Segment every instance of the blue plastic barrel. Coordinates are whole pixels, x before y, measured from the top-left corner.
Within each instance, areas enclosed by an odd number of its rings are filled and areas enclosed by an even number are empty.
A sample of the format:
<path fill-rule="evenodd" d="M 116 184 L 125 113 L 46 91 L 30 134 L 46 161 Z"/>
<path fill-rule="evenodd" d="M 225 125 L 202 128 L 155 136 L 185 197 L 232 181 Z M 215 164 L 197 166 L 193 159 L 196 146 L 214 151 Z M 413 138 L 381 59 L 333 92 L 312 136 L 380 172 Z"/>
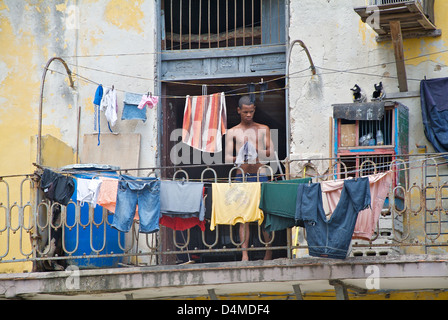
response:
<path fill-rule="evenodd" d="M 67 225 L 70 227 L 65 227 L 64 234 L 65 247 L 68 252 L 75 250 L 71 255 L 74 256 L 96 255 L 99 257 L 87 258 L 68 259 L 68 264 L 77 266 L 81 269 L 100 268 L 119 267 L 119 263 L 122 261 L 122 257 L 100 257 L 106 254 L 119 254 L 124 252 L 119 245 L 119 241 L 124 248 L 124 234 L 113 228 L 103 220 L 103 206 L 96 205 L 94 211 L 94 222 L 101 225 L 98 227 L 92 223 L 89 224 L 89 204 L 85 203 L 81 206 L 80 215 L 80 224 L 77 226 L 75 222 L 76 208 L 72 203 L 67 206 Z M 89 174 L 75 174 L 75 184 L 77 188 L 77 178 L 90 179 L 99 175 L 87 173 Z M 73 202 L 77 202 L 76 188 L 72 198 Z M 105 240 L 104 249 L 97 254 L 91 247 L 91 244 L 95 250 L 100 250 L 103 246 Z M 114 216 L 109 214 L 106 219 L 111 223 Z M 118 177 L 116 174 L 106 173 L 108 177 Z M 78 237 L 78 247 L 76 248 L 77 239 Z M 106 234 L 105 239 L 104 237 L 104 231 Z M 77 228 L 79 233 L 77 237 Z"/>

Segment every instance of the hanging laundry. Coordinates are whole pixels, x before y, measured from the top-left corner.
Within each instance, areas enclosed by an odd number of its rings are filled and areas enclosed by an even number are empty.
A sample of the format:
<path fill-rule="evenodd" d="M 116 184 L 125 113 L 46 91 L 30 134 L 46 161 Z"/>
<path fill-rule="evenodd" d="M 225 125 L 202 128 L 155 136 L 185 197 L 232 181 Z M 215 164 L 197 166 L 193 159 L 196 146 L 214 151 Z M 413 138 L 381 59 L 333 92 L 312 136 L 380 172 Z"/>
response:
<path fill-rule="evenodd" d="M 266 82 L 260 82 L 260 94 L 259 99 L 260 101 L 264 101 L 264 95 L 265 93 L 268 89 L 268 83 Z"/>
<path fill-rule="evenodd" d="M 151 233 L 159 231 L 160 207 L 160 180 L 154 178 L 142 177 L 135 177 L 121 174 L 118 180 L 117 193 L 115 212 L 111 226 L 122 232 L 129 232 L 131 228 L 138 205 L 139 221 L 139 233 Z"/>
<path fill-rule="evenodd" d="M 422 118 L 425 136 L 431 143 L 437 152 L 444 153 L 448 151 L 448 128 L 446 124 L 448 119 L 448 102 L 446 98 L 446 93 L 448 89 L 448 78 L 439 78 L 435 79 L 422 80 L 420 84 L 420 94 Z"/>
<path fill-rule="evenodd" d="M 226 133 L 227 123 L 226 105 L 224 93 L 215 93 L 217 94 L 198 96 L 187 96 L 184 110 L 183 129 L 183 142 L 192 147 L 201 151 L 213 153 L 222 151 L 222 136 Z"/>
<path fill-rule="evenodd" d="M 147 119 L 146 112 L 146 109 L 142 109 L 138 107 L 140 102 L 142 98 L 141 94 L 130 93 L 126 92 L 125 95 L 122 115 L 121 120 L 142 120 L 144 123 Z"/>
<path fill-rule="evenodd" d="M 310 183 L 312 178 L 304 178 L 302 179 L 284 180 L 273 182 L 266 182 L 261 184 L 261 197 L 259 207 L 263 211 L 265 218 L 265 230 L 269 232 L 282 230 L 296 226 L 299 226 L 295 218 L 298 185 L 302 183 Z"/>
<path fill-rule="evenodd" d="M 203 196 L 204 184 L 199 182 L 177 181 L 162 181 L 160 188 L 160 210 L 162 215 L 166 215 L 174 217 L 188 218 L 195 217 L 202 221 L 204 220 L 205 212 L 205 208 Z"/>
<path fill-rule="evenodd" d="M 103 94 L 103 88 L 101 84 L 97 87 L 95 94 L 93 102 L 95 109 L 94 126 L 94 130 L 99 130 L 100 126 L 100 116 L 99 111 Z"/>
<path fill-rule="evenodd" d="M 118 179 L 101 177 L 102 182 L 98 193 L 97 204 L 105 208 L 114 214 L 115 211 L 117 194 L 118 184 Z"/>
<path fill-rule="evenodd" d="M 212 206 L 212 216 L 210 226 L 210 230 L 214 230 L 216 225 L 220 224 L 233 225 L 237 223 L 255 222 L 256 220 L 260 226 L 264 218 L 263 211 L 259 208 L 261 189 L 261 183 L 257 182 L 251 182 L 247 183 L 213 183 L 212 186 L 213 201 Z"/>
<path fill-rule="evenodd" d="M 77 178 L 76 184 L 77 196 L 77 202 L 78 200 L 82 206 L 85 203 L 89 203 L 91 207 L 96 208 L 98 196 L 102 180 L 98 179 L 91 179 Z"/>
<path fill-rule="evenodd" d="M 368 175 L 371 198 L 371 205 L 370 207 L 359 212 L 352 239 L 356 239 L 371 240 L 378 222 L 386 198 L 389 192 L 389 189 L 393 179 L 393 172 L 391 171 L 381 173 Z M 326 195 L 330 212 L 334 211 L 341 195 L 342 189 L 345 181 L 341 179 L 339 180 L 321 182 L 322 190 Z"/>
<path fill-rule="evenodd" d="M 248 84 L 247 85 L 248 91 L 251 103 L 255 103 L 255 85 L 254 83 L 250 83 Z"/>
<path fill-rule="evenodd" d="M 157 96 L 147 95 L 143 95 L 141 98 L 141 100 L 138 105 L 138 109 L 142 109 L 146 106 L 147 106 L 151 109 L 154 107 L 156 107 L 159 99 Z"/>
<path fill-rule="evenodd" d="M 52 201 L 57 202 L 61 204 L 67 206 L 75 190 L 75 183 L 73 178 L 68 176 L 63 175 L 52 171 L 48 169 L 44 169 L 40 182 L 40 186 L 46 198 Z"/>
<path fill-rule="evenodd" d="M 179 231 L 184 231 L 192 228 L 196 226 L 197 226 L 203 231 L 205 231 L 205 225 L 206 221 L 205 220 L 201 221 L 196 217 L 187 218 L 175 217 L 167 215 L 162 215 L 160 219 L 160 225 L 162 225 L 174 230 Z"/>
<path fill-rule="evenodd" d="M 118 112 L 117 98 L 116 91 L 114 87 L 110 88 L 112 89 L 107 89 L 101 100 L 101 104 L 100 105 L 101 111 L 105 111 L 105 115 L 108 122 L 112 127 L 114 126 L 118 118 L 117 114 Z"/>
<path fill-rule="evenodd" d="M 211 220 L 212 206 L 213 201 L 212 192 L 212 186 L 210 183 L 206 183 L 204 187 L 204 194 L 205 214 L 205 219 L 210 220 Z"/>
<path fill-rule="evenodd" d="M 105 208 L 111 212 L 111 213 L 115 213 L 117 195 L 118 187 L 118 178 L 100 177 L 101 183 L 98 193 L 97 204 Z M 136 214 L 133 220 L 138 220 L 138 204 L 136 210 Z"/>
<path fill-rule="evenodd" d="M 369 179 L 366 177 L 355 179 L 345 180 L 343 186 L 340 199 L 330 218 L 327 219 L 323 208 L 321 183 L 299 184 L 298 188 L 296 212 L 296 219 L 300 221 L 304 224 L 306 232 L 306 239 L 308 244 L 309 252 L 311 256 L 345 259 L 348 253 L 357 218 L 359 212 L 370 206 L 371 200 L 369 184 Z"/>

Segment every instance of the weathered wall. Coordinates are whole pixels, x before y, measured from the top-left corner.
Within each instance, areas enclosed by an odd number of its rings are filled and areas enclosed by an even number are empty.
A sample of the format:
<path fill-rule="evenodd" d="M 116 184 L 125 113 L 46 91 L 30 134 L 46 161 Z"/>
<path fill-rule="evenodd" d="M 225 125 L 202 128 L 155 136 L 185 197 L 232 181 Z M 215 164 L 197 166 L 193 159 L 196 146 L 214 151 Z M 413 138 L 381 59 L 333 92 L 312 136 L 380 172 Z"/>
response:
<path fill-rule="evenodd" d="M 310 66 L 308 60 L 300 46 L 295 47 L 291 56 L 290 83 L 291 133 L 292 137 L 291 158 L 324 157 L 332 156 L 333 147 L 329 145 L 329 119 L 332 115 L 332 104 L 352 102 L 351 88 L 356 84 L 360 85 L 369 96 L 373 93 L 374 84 L 382 81 L 387 94 L 399 93 L 396 68 L 393 47 L 391 41 L 379 43 L 375 40 L 376 33 L 367 25 L 363 23 L 353 8 L 367 4 L 364 0 L 341 1 L 331 0 L 290 1 L 290 28 L 289 33 L 290 41 L 300 38 L 307 46 L 317 68 L 317 76 L 310 76 L 310 70 L 302 71 Z M 448 1 L 435 1 L 435 22 L 437 27 L 442 30 L 442 36 L 435 38 L 404 39 L 404 52 L 406 64 L 409 92 L 419 91 L 420 82 L 425 76 L 429 79 L 447 76 L 446 68 L 448 56 L 442 53 L 432 55 L 428 54 L 447 50 L 448 22 L 445 18 L 448 11 Z M 395 99 L 410 108 L 410 127 L 409 148 L 411 154 L 419 153 L 415 145 L 427 145 L 427 152 L 435 152 L 432 146 L 425 138 L 422 122 L 420 97 Z M 425 243 L 424 224 L 424 214 L 419 214 L 411 220 L 412 229 L 409 241 Z M 410 178 L 420 186 L 420 170 L 414 170 L 417 174 Z M 418 208 L 419 199 L 414 191 L 412 200 L 414 208 Z M 351 70 L 352 72 L 333 72 L 336 70 Z M 421 250 L 409 248 L 409 252 Z M 437 215 L 430 219 L 438 219 Z M 419 56 L 423 57 L 416 59 L 411 59 Z"/>
<path fill-rule="evenodd" d="M 120 121 L 125 91 L 143 93 L 150 91 L 154 92 L 155 60 L 155 1 L 147 0 L 126 1 L 122 0 L 28 0 L 24 1 L 0 0 L 0 135 L 4 137 L 0 141 L 0 176 L 31 173 L 34 169 L 32 162 L 36 161 L 35 138 L 38 128 L 40 84 L 46 61 L 55 56 L 62 57 L 74 73 L 75 90 L 70 89 L 68 78 L 62 65 L 56 61 L 51 64 L 46 75 L 43 108 L 43 126 L 42 135 L 51 135 L 64 143 L 55 145 L 54 155 L 68 146 L 76 152 L 78 140 L 81 155 L 83 135 L 94 133 L 94 107 L 92 102 L 98 83 L 108 88 L 114 85 L 117 90 L 119 120 L 113 131 L 119 133 L 137 133 L 141 134 L 140 159 L 139 165 L 145 168 L 156 164 L 157 136 L 156 109 L 148 110 L 148 119 L 145 123 L 137 120 Z M 101 129 L 103 133 L 108 132 L 104 112 L 101 116 Z M 77 139 L 77 120 L 79 108 L 81 112 L 79 138 Z M 7 272 L 22 272 L 23 266 L 17 264 L 16 268 L 8 269 Z M 19 191 L 11 191 L 11 199 L 19 199 Z M 10 254 L 20 257 L 19 249 L 15 248 Z M 18 183 L 11 186 L 11 190 L 19 190 Z"/>
<path fill-rule="evenodd" d="M 387 93 L 398 93 L 398 82 L 395 78 L 396 70 L 394 54 L 391 42 L 377 43 L 375 39 L 376 34 L 368 25 L 363 23 L 353 8 L 365 5 L 365 0 L 339 1 L 330 0 L 326 1 L 303 0 L 305 1 L 290 1 L 291 13 L 289 40 L 301 39 L 308 46 L 319 74 L 310 78 L 309 71 L 299 72 L 309 66 L 306 56 L 299 46 L 293 49 L 291 60 L 291 82 L 290 99 L 292 130 L 292 153 L 299 155 L 304 154 L 321 155 L 327 158 L 329 151 L 329 130 L 309 130 L 314 127 L 329 128 L 329 118 L 332 114 L 332 104 L 352 102 L 352 97 L 350 89 L 356 84 L 360 85 L 370 96 L 373 91 L 375 83 L 382 81 Z M 444 17 L 448 9 L 448 3 L 444 1 L 436 1 L 435 13 L 436 26 L 442 30 L 442 36 L 436 38 L 404 39 L 404 53 L 406 59 L 430 53 L 446 50 L 447 30 L 448 23 Z M 447 56 L 443 54 L 436 54 L 406 61 L 409 91 L 419 91 L 420 80 L 424 78 L 436 78 L 446 76 L 446 64 Z M 417 153 L 415 144 L 428 145 L 428 152 L 434 151 L 424 136 L 421 115 L 420 100 L 417 98 L 395 99 L 409 107 L 412 132 L 410 139 L 410 153 Z M 334 72 L 330 70 L 352 70 L 352 73 Z"/>

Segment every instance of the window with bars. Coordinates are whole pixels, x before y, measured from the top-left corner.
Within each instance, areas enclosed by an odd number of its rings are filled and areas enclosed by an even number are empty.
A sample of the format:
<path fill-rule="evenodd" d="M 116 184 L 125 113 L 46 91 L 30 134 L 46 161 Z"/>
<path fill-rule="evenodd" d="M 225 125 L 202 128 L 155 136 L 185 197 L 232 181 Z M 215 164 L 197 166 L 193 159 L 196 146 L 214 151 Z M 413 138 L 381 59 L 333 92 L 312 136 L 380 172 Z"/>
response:
<path fill-rule="evenodd" d="M 164 14 L 163 38 L 162 49 L 167 50 L 180 50 L 203 49 L 275 44 L 285 43 L 285 0 L 165 0 L 161 3 Z"/>
<path fill-rule="evenodd" d="M 386 102 L 381 104 L 364 103 L 366 104 L 358 103 L 343 105 L 333 105 L 335 121 L 335 154 L 338 159 L 338 171 L 342 178 L 352 176 L 367 175 L 386 171 L 390 169 L 391 162 L 398 157 L 406 156 L 408 152 L 409 126 L 409 111 L 407 107 L 401 104 L 393 102 Z"/>

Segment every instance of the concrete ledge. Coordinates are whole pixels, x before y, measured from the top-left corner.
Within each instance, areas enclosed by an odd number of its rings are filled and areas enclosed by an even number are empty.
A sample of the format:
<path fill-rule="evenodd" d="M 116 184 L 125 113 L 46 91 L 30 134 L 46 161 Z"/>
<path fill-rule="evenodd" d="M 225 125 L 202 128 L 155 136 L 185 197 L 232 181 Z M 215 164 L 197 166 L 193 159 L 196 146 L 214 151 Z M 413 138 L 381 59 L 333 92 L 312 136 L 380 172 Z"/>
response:
<path fill-rule="evenodd" d="M 123 299 L 130 296 L 141 299 L 152 299 L 188 296 L 208 296 L 208 290 L 214 290 L 216 295 L 255 292 L 294 292 L 293 285 L 299 285 L 302 293 L 317 292 L 334 289 L 334 281 L 345 284 L 350 288 L 369 289 L 372 277 L 379 278 L 378 290 L 391 290 L 448 289 L 448 255 L 437 256 L 421 255 L 411 256 L 364 257 L 355 257 L 339 260 L 318 258 L 280 259 L 269 261 L 258 261 L 139 267 L 110 269 L 78 270 L 74 269 L 56 272 L 38 273 L 0 274 L 0 297 L 9 298 L 41 299 L 52 298 L 78 298 L 82 299 L 103 298 Z"/>

